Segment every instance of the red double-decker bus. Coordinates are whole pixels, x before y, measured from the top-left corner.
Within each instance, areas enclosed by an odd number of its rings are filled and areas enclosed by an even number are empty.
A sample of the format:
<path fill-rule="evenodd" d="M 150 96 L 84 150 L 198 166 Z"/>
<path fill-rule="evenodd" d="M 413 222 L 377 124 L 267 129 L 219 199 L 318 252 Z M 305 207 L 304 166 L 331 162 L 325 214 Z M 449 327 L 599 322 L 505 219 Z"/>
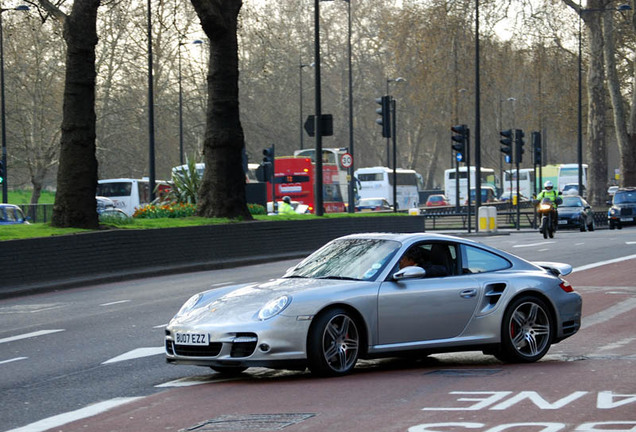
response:
<path fill-rule="evenodd" d="M 292 200 L 308 206 L 311 213 L 315 213 L 315 165 L 308 157 L 281 157 L 275 159 L 275 172 L 274 177 L 276 201 L 280 201 L 285 196 L 289 196 Z M 342 212 L 346 211 L 340 189 L 338 167 L 334 164 L 323 163 L 323 205 L 325 213 Z M 268 201 L 272 201 L 272 188 L 268 188 Z"/>

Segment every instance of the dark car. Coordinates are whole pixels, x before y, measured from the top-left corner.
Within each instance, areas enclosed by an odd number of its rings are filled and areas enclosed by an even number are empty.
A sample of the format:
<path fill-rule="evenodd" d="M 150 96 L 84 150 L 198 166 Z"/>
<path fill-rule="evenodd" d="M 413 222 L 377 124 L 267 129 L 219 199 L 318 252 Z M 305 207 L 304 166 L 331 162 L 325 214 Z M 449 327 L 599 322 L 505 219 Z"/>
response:
<path fill-rule="evenodd" d="M 21 224 L 29 224 L 20 207 L 10 204 L 0 204 L 0 225 Z"/>
<path fill-rule="evenodd" d="M 585 230 L 594 231 L 594 220 L 592 208 L 588 202 L 581 197 L 576 195 L 570 195 L 568 196 L 562 196 L 562 202 L 558 207 L 558 224 L 559 228 L 564 227 L 568 227 L 579 228 L 583 233 Z"/>
<path fill-rule="evenodd" d="M 608 223 L 610 229 L 621 229 L 624 224 L 633 224 L 636 220 L 636 187 L 629 187 L 627 188 L 619 188 L 615 193 L 613 197 L 612 205 L 608 211 Z"/>
<path fill-rule="evenodd" d="M 360 212 L 369 211 L 385 211 L 392 210 L 392 207 L 385 198 L 361 198 L 356 206 L 356 210 Z"/>

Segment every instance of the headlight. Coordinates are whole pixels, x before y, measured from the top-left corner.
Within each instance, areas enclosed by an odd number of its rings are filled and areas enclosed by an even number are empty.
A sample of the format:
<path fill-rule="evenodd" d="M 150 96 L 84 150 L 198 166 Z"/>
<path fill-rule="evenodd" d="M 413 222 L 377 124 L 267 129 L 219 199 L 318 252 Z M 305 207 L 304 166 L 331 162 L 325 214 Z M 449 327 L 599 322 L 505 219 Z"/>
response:
<path fill-rule="evenodd" d="M 186 313 L 193 309 L 201 299 L 204 295 L 200 293 L 193 296 L 184 303 L 184 304 L 179 311 L 177 315 L 181 315 Z"/>
<path fill-rule="evenodd" d="M 540 207 L 541 210 L 548 210 L 552 207 L 549 205 L 541 204 Z"/>
<path fill-rule="evenodd" d="M 266 303 L 258 312 L 258 318 L 261 320 L 266 320 L 275 316 L 284 310 L 291 302 L 291 296 L 283 295 Z"/>

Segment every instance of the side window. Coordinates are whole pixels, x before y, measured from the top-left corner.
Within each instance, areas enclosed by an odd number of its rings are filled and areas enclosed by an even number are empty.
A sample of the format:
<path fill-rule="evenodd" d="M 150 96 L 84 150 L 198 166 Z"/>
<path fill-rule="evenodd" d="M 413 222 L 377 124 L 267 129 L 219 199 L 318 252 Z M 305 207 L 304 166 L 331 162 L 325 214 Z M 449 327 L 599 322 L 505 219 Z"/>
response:
<path fill-rule="evenodd" d="M 463 265 L 463 273 L 479 273 L 488 272 L 505 269 L 511 266 L 510 262 L 499 256 L 485 250 L 470 246 L 465 246 L 465 259 Z"/>
<path fill-rule="evenodd" d="M 452 244 L 442 243 L 437 242 L 435 243 L 421 243 L 410 247 L 404 254 L 399 262 L 399 268 L 406 266 L 418 266 L 426 270 L 427 277 L 438 277 L 451 276 L 457 274 L 456 270 L 457 266 L 457 257 L 456 246 Z M 395 271 L 399 270 L 396 267 Z"/>

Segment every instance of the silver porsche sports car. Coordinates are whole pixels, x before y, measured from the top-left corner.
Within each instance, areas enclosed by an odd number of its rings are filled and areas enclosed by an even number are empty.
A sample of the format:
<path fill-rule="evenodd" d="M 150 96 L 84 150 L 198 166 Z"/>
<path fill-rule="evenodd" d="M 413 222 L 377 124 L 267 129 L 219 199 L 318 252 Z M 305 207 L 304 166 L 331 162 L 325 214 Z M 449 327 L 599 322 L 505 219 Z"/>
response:
<path fill-rule="evenodd" d="M 571 265 L 545 262 L 531 262 L 471 240 L 436 234 L 377 234 L 350 235 L 333 240 L 290 269 L 281 278 L 264 282 L 214 289 L 197 294 L 184 304 L 166 328 L 165 343 L 167 362 L 172 363 L 207 366 L 222 373 L 239 373 L 252 366 L 294 369 L 310 369 L 313 374 L 323 376 L 343 375 L 352 371 L 358 359 L 421 355 L 452 351 L 481 351 L 506 362 L 533 362 L 542 358 L 553 344 L 575 334 L 580 327 L 582 303 L 580 295 L 561 277 L 573 271 Z"/>

